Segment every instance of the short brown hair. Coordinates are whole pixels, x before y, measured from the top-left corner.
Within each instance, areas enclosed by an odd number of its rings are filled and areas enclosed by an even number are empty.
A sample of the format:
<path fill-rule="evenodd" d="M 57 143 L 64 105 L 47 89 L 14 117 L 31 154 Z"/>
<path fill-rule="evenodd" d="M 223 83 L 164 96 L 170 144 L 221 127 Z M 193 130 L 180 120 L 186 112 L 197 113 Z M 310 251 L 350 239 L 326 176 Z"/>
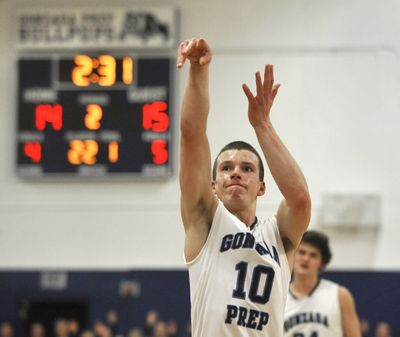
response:
<path fill-rule="evenodd" d="M 304 234 L 302 238 L 301 243 L 305 243 L 313 246 L 317 248 L 320 252 L 322 257 L 322 262 L 324 268 L 331 260 L 332 255 L 331 250 L 329 244 L 329 238 L 324 233 L 317 231 L 313 230 L 309 230 L 304 233 Z"/>
<path fill-rule="evenodd" d="M 223 152 L 234 149 L 235 150 L 247 150 L 255 154 L 257 157 L 259 161 L 259 180 L 263 182 L 264 176 L 264 168 L 262 160 L 260 156 L 256 150 L 253 146 L 243 141 L 233 141 L 224 146 L 220 151 L 217 156 L 213 164 L 212 175 L 214 181 L 216 179 L 217 167 L 217 162 L 219 157 Z"/>

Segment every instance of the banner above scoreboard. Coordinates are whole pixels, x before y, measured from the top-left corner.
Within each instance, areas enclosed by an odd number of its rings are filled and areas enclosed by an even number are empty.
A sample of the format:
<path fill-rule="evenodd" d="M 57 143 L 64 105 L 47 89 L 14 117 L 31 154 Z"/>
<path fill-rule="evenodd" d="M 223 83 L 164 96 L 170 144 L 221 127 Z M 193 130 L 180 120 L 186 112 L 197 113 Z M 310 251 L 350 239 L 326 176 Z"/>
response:
<path fill-rule="evenodd" d="M 95 48 L 148 49 L 174 49 L 177 42 L 177 26 L 176 9 L 166 6 L 154 6 L 138 7 L 134 6 L 104 7 L 96 7 L 68 8 L 26 8 L 18 10 L 17 16 L 18 26 L 17 46 L 20 51 L 25 51 L 60 48 L 60 49 Z"/>

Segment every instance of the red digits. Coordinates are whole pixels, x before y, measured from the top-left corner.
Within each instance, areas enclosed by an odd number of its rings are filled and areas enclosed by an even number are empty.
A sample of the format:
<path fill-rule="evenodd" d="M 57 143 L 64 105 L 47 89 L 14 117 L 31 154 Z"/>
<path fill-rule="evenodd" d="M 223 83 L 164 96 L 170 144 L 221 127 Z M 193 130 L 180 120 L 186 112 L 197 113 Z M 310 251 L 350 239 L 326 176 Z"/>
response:
<path fill-rule="evenodd" d="M 151 151 L 153 155 L 153 163 L 159 165 L 165 164 L 168 160 L 168 151 L 166 148 L 167 144 L 166 141 L 162 140 L 154 140 L 151 146 Z"/>
<path fill-rule="evenodd" d="M 41 160 L 42 151 L 41 143 L 35 143 L 37 142 L 33 143 L 28 143 L 24 144 L 24 154 L 29 158 L 35 163 L 39 163 Z"/>
<path fill-rule="evenodd" d="M 53 105 L 47 104 L 40 104 L 36 106 L 35 113 L 35 121 L 36 129 L 42 131 L 46 128 L 46 123 L 50 123 L 52 125 L 53 129 L 58 131 L 62 129 L 62 106 L 58 104 Z"/>
<path fill-rule="evenodd" d="M 143 105 L 143 114 L 142 125 L 144 130 L 151 130 L 155 132 L 163 132 L 167 130 L 169 126 L 169 117 L 166 111 L 168 107 L 167 103 L 163 101 L 159 101 L 148 104 Z"/>

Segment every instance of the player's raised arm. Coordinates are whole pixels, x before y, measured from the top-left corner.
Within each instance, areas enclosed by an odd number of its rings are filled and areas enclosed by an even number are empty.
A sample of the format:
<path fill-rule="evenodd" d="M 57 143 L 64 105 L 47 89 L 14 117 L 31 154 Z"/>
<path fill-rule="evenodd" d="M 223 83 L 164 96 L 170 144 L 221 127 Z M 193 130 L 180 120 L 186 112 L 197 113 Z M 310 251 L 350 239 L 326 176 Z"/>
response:
<path fill-rule="evenodd" d="M 204 39 L 190 39 L 181 43 L 178 50 L 177 67 L 181 69 L 186 61 L 190 61 L 190 67 L 181 109 L 180 124 L 180 166 L 181 214 L 186 234 L 185 247 L 185 256 L 187 261 L 192 260 L 199 253 L 207 238 L 217 202 L 211 190 L 211 161 L 210 150 L 206 131 L 209 108 L 209 94 L 208 90 L 209 72 L 209 65 L 212 57 L 210 48 Z"/>
<path fill-rule="evenodd" d="M 278 225 L 291 266 L 293 261 L 293 252 L 298 245 L 304 232 L 307 228 L 310 218 L 311 202 L 306 181 L 298 165 L 278 136 L 270 120 L 270 110 L 279 88 L 279 84 L 274 84 L 273 65 L 265 65 L 263 80 L 259 72 L 256 73 L 256 95 L 253 95 L 247 84 L 243 84 L 243 89 L 248 99 L 248 115 L 250 123 L 254 129 L 259 143 L 261 147 L 270 170 L 273 177 L 284 198 L 279 207 L 277 215 Z"/>

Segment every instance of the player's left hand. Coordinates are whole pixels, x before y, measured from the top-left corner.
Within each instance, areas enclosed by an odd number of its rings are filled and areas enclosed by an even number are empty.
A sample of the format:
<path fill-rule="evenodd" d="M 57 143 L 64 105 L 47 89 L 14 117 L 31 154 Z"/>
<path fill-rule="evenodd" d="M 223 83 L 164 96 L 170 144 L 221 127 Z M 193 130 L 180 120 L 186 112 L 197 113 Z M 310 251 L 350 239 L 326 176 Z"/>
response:
<path fill-rule="evenodd" d="M 254 128 L 262 126 L 270 122 L 270 110 L 278 91 L 280 84 L 274 84 L 273 64 L 266 64 L 264 71 L 264 78 L 265 79 L 261 80 L 260 72 L 256 72 L 255 78 L 256 82 L 256 96 L 254 96 L 248 86 L 245 84 L 242 85 L 243 90 L 248 99 L 248 115 L 250 123 Z"/>

